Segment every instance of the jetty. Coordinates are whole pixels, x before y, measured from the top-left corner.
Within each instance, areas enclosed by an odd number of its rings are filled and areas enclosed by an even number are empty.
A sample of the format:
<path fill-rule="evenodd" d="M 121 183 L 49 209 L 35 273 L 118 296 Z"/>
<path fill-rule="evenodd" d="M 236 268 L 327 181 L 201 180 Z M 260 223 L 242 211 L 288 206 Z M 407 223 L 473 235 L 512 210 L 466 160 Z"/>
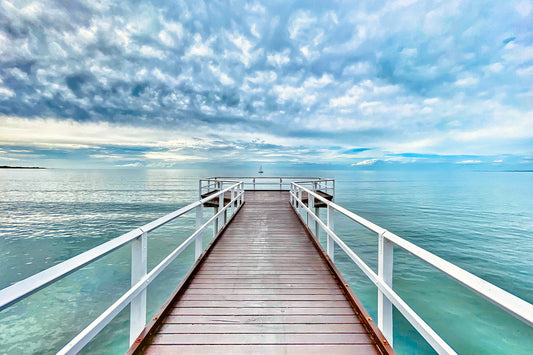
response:
<path fill-rule="evenodd" d="M 198 201 L 10 286 L 0 291 L 0 311 L 120 247 L 131 245 L 131 288 L 57 353 L 62 354 L 77 353 L 90 341 L 123 309 L 130 305 L 130 347 L 127 354 L 161 354 L 168 353 L 207 354 L 251 353 L 266 354 L 393 354 L 393 308 L 397 309 L 439 354 L 455 354 L 454 350 L 393 290 L 393 248 L 400 248 L 410 253 L 529 325 L 533 325 L 533 305 L 497 287 L 353 213 L 335 203 L 335 180 L 315 177 L 214 177 L 199 180 Z M 146 314 L 146 288 L 169 264 L 189 246 L 194 248 L 194 263 L 161 309 L 147 323 Z M 151 231 L 188 213 L 194 213 L 196 230 L 153 269 L 147 271 L 147 239 Z M 373 271 L 335 232 L 335 216 L 339 214 L 375 233 L 378 246 L 378 272 Z M 361 271 L 377 286 L 378 304 L 377 323 L 371 318 L 335 265 L 335 249 L 346 254 Z M 203 239 L 210 232 L 211 242 L 203 249 Z M 320 230 L 326 237 L 322 245 L 319 238 Z"/>

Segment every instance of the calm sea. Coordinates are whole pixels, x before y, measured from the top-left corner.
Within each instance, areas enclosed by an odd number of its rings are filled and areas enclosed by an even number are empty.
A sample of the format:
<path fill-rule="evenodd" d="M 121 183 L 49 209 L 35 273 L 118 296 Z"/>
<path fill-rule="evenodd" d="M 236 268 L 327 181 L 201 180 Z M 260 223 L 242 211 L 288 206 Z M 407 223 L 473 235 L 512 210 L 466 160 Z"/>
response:
<path fill-rule="evenodd" d="M 533 293 L 533 173 L 444 171 L 266 171 L 273 175 L 317 175 L 336 178 L 336 202 L 379 225 L 532 303 Z M 174 170 L 0 170 L 0 289 L 56 264 L 192 202 L 197 198 L 198 178 L 223 173 L 210 171 Z M 86 326 L 128 289 L 131 250 L 125 247 L 72 274 L 0 313 L 0 354 L 54 353 Z M 465 354 L 531 354 L 533 350 L 533 330 L 408 254 L 395 248 L 394 257 L 394 288 L 457 352 Z M 149 268 L 153 267 L 193 231 L 194 214 L 190 214 L 150 234 L 148 244 Z M 189 247 L 148 289 L 148 318 L 154 314 L 192 264 L 193 252 Z M 341 216 L 336 216 L 335 230 L 372 268 L 377 269 L 377 237 Z M 85 353 L 122 354 L 128 347 L 128 308 L 84 349 Z M 377 290 L 347 257 L 337 250 L 336 262 L 353 289 L 376 320 Z M 397 311 L 394 315 L 395 348 L 399 354 L 432 353 L 431 349 Z M 232 176 L 247 172 L 223 172 Z"/>

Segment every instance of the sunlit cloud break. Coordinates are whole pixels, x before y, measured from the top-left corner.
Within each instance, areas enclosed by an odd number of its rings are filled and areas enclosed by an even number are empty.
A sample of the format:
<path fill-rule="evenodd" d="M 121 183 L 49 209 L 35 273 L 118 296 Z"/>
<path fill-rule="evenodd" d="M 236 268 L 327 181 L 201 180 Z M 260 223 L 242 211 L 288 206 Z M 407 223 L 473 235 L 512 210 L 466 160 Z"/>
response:
<path fill-rule="evenodd" d="M 82 1 L 3 1 L 0 5 L 0 164 L 71 166 L 74 161 L 87 166 L 148 167 L 193 166 L 215 160 L 222 163 L 319 164 L 358 169 L 400 164 L 449 163 L 453 166 L 506 165 L 532 165 L 533 148 L 533 1 L 484 2 L 468 1 L 430 1 L 290 2 L 285 1 L 228 3 L 221 1 L 96 2 Z"/>

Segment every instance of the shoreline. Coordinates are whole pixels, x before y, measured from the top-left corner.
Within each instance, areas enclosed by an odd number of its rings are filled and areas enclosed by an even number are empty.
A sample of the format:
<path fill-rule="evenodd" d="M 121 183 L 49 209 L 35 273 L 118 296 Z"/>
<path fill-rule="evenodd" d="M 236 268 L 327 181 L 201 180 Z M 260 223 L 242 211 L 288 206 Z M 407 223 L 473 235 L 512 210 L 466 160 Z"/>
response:
<path fill-rule="evenodd" d="M 0 169 L 48 169 L 44 167 L 32 167 L 14 166 L 0 166 Z"/>

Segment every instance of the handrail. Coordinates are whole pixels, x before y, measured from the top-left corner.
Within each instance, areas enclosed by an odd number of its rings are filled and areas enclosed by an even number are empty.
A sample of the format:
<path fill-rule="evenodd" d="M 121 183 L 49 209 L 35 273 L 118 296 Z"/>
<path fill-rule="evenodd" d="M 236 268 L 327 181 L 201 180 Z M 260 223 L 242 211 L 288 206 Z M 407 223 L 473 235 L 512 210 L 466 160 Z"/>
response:
<path fill-rule="evenodd" d="M 437 333 L 418 316 L 392 288 L 392 267 L 393 259 L 392 246 L 394 245 L 401 248 L 437 269 L 456 281 L 504 310 L 529 325 L 533 327 L 533 305 L 441 258 L 396 235 L 342 207 L 324 198 L 318 194 L 296 183 L 292 183 L 291 187 L 290 198 L 291 205 L 298 211 L 304 210 L 307 216 L 307 225 L 311 231 L 309 217 L 327 233 L 327 254 L 334 261 L 334 247 L 335 243 L 339 246 L 378 288 L 378 326 L 392 345 L 392 304 L 396 307 L 438 353 L 455 354 L 454 350 L 439 337 Z M 333 232 L 333 211 L 337 211 L 366 228 L 376 233 L 379 237 L 378 266 L 378 275 L 351 249 Z M 326 225 L 312 210 L 315 198 L 326 205 L 328 220 Z M 302 192 L 306 192 L 308 196 L 308 207 L 303 203 Z M 298 213 L 299 218 L 303 220 L 302 216 Z"/>
<path fill-rule="evenodd" d="M 51 284 L 90 263 L 102 257 L 128 243 L 142 235 L 140 228 L 138 228 L 91 249 L 85 252 L 60 263 L 31 276 L 5 288 L 0 291 L 0 311 L 10 306 L 26 297 Z"/>
<path fill-rule="evenodd" d="M 144 289 L 189 245 L 214 221 L 225 211 L 223 209 L 214 215 L 205 223 L 175 249 L 146 275 L 111 306 L 99 317 L 88 326 L 74 338 L 63 348 L 57 354 L 66 354 L 75 353 L 82 349 L 92 338 L 112 320 L 114 316 L 124 309 L 139 292 Z M 226 207 L 235 202 L 240 197 L 235 197 Z"/>
<path fill-rule="evenodd" d="M 59 353 L 66 354 L 72 354 L 77 352 L 85 345 L 123 309 L 131 302 L 130 331 L 130 344 L 134 341 L 146 324 L 146 287 L 189 245 L 195 240 L 195 258 L 199 257 L 202 251 L 202 235 L 204 231 L 211 223 L 215 223 L 214 234 L 218 233 L 226 222 L 226 213 L 229 208 L 233 215 L 244 202 L 244 189 L 242 181 L 235 184 L 155 220 L 85 252 L 0 290 L 0 311 L 90 263 L 127 244 L 132 242 L 132 286 L 126 293 L 64 347 Z M 195 232 L 182 243 L 161 262 L 148 273 L 146 273 L 146 247 L 147 233 L 195 209 L 197 210 L 196 220 L 197 228 Z M 205 203 L 216 198 L 219 202 L 219 210 L 206 222 L 202 224 L 202 208 Z M 226 192 L 231 192 L 231 200 L 225 206 L 223 197 Z"/>
<path fill-rule="evenodd" d="M 254 190 L 264 188 L 271 190 L 289 190 L 292 182 L 303 184 L 312 184 L 314 190 L 320 190 L 332 196 L 335 194 L 335 180 L 330 178 L 293 176 L 243 176 L 241 177 L 212 177 L 200 179 L 199 186 L 199 195 L 201 196 L 206 193 L 219 189 L 219 184 L 222 184 L 235 181 L 227 179 L 237 179 L 243 182 L 245 189 Z M 207 184 L 203 185 L 205 181 Z"/>

